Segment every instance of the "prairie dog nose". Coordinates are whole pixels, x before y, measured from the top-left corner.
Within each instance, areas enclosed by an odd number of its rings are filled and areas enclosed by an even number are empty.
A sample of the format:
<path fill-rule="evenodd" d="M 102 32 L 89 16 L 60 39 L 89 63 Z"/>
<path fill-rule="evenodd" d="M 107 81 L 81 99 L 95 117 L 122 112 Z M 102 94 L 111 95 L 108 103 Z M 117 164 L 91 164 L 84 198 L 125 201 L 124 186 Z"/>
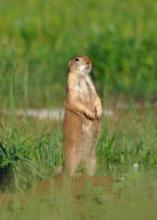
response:
<path fill-rule="evenodd" d="M 91 63 L 90 60 L 87 60 L 86 63 L 87 64 L 89 65 Z"/>
<path fill-rule="evenodd" d="M 89 58 L 87 57 L 84 58 L 86 64 L 88 65 L 92 63 L 91 62 Z"/>

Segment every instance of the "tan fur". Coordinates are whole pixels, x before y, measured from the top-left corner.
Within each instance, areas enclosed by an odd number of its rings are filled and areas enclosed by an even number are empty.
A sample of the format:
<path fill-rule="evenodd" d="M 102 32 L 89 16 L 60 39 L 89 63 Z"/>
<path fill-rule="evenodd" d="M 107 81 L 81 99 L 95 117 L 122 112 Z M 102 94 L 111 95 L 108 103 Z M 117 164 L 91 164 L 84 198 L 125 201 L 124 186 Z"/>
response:
<path fill-rule="evenodd" d="M 79 165 L 83 164 L 85 167 L 87 175 L 94 175 L 96 168 L 96 155 L 95 150 L 96 144 L 100 130 L 101 126 L 102 114 L 102 108 L 101 101 L 99 97 L 96 92 L 94 85 L 91 79 L 89 74 L 91 70 L 91 61 L 86 57 L 78 57 L 69 62 L 69 68 L 67 84 L 67 95 L 65 103 L 65 112 L 63 126 L 64 148 L 64 168 L 70 176 L 75 176 Z"/>

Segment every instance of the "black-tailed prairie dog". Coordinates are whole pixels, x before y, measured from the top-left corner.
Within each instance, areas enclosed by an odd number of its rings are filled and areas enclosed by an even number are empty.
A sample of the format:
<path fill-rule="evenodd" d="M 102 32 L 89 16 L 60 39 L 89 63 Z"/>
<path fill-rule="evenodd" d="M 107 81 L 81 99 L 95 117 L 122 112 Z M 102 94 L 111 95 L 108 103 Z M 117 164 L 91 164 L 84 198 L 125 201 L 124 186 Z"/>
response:
<path fill-rule="evenodd" d="M 70 177 L 77 176 L 77 170 L 80 165 L 84 165 L 85 170 L 87 175 L 94 175 L 96 168 L 96 154 L 95 150 L 96 148 L 96 144 L 100 131 L 101 127 L 102 115 L 102 106 L 101 101 L 98 95 L 97 95 L 95 87 L 90 77 L 90 73 L 92 68 L 90 59 L 84 56 L 80 56 L 73 59 L 69 62 L 68 67 L 67 91 L 65 103 L 65 112 L 63 126 L 64 155 L 64 168 Z"/>

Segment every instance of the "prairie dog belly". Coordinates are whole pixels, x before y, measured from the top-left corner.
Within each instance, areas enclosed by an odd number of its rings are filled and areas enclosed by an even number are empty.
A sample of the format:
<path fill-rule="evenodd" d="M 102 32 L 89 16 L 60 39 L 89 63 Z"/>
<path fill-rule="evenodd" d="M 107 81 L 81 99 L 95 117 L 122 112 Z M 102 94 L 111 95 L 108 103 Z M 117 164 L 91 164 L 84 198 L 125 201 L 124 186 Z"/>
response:
<path fill-rule="evenodd" d="M 68 110 L 66 110 L 64 120 L 63 126 L 64 146 L 64 151 L 65 153 L 71 150 L 72 149 L 74 149 L 75 153 L 79 154 L 80 153 L 86 157 L 92 149 L 95 149 L 95 145 L 99 132 L 101 126 L 101 122 L 98 120 L 90 120 L 86 118 L 83 114 L 80 114 L 74 113 Z"/>

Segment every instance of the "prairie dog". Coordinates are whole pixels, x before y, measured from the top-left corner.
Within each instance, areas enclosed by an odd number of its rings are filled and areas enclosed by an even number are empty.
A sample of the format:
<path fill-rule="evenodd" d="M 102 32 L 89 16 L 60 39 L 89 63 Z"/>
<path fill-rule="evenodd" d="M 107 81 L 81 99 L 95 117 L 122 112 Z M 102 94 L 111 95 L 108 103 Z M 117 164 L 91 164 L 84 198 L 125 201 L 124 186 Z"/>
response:
<path fill-rule="evenodd" d="M 65 106 L 65 112 L 63 124 L 63 133 L 64 155 L 64 168 L 70 177 L 77 176 L 77 170 L 79 166 L 83 164 L 87 175 L 94 175 L 96 168 L 96 154 L 95 150 L 97 141 L 101 127 L 102 115 L 102 106 L 101 101 L 98 95 L 97 95 L 95 87 L 90 77 L 90 73 L 92 68 L 91 62 L 89 58 L 84 56 L 80 56 L 73 59 L 69 62 L 68 67 L 67 91 L 66 95 Z"/>

